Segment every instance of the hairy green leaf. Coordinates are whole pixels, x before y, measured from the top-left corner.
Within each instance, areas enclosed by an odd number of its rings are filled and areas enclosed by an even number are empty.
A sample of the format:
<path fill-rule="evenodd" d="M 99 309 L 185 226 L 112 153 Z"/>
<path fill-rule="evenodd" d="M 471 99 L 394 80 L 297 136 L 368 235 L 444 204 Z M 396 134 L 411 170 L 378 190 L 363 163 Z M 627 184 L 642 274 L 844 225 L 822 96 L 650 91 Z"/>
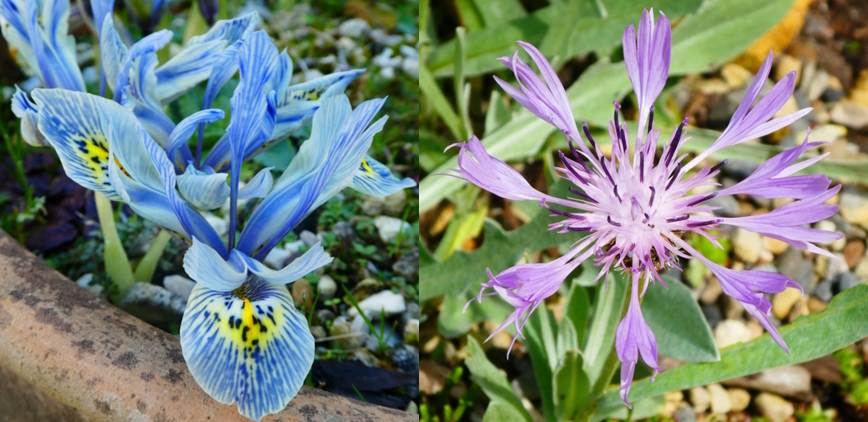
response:
<path fill-rule="evenodd" d="M 646 321 L 656 336 L 659 353 L 686 362 L 711 362 L 719 360 L 720 356 L 716 346 L 710 329 L 696 301 L 687 287 L 679 281 L 668 277 L 663 277 L 669 286 L 668 290 L 661 285 L 649 286 L 642 302 L 642 311 Z"/>
<path fill-rule="evenodd" d="M 497 402 L 509 406 L 526 421 L 532 421 L 530 414 L 525 410 L 518 395 L 513 391 L 505 375 L 487 359 L 481 345 L 471 336 L 467 336 L 467 356 L 465 363 L 470 371 L 474 381 L 482 389 L 492 402 Z"/>

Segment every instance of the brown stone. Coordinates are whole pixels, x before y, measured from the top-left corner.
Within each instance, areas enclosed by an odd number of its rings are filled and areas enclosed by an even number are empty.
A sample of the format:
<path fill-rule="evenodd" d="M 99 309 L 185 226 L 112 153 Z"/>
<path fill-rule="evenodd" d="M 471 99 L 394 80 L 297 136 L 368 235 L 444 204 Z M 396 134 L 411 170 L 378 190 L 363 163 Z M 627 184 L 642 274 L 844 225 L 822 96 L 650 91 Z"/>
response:
<path fill-rule="evenodd" d="M 843 251 L 845 261 L 850 269 L 856 268 L 855 267 L 863 257 L 865 252 L 865 244 L 861 240 L 856 239 L 848 241 Z"/>
<path fill-rule="evenodd" d="M 193 379 L 184 361 L 178 338 L 147 324 L 99 299 L 52 269 L 0 231 L 0 338 L 1 396 L 11 395 L 16 383 L 4 382 L 15 377 L 33 388 L 18 391 L 12 408 L 0 408 L 0 415 L 18 414 L 26 416 L 30 411 L 51 413 L 33 413 L 33 420 L 77 421 L 86 420 L 246 421 L 234 405 L 223 405 L 208 396 Z M 277 414 L 264 417 L 265 421 L 323 421 L 346 420 L 407 421 L 419 418 L 404 412 L 365 403 L 304 386 L 287 407 Z M 54 400 L 56 404 L 44 404 L 46 396 Z M 0 399 L 0 406 L 11 401 Z"/>

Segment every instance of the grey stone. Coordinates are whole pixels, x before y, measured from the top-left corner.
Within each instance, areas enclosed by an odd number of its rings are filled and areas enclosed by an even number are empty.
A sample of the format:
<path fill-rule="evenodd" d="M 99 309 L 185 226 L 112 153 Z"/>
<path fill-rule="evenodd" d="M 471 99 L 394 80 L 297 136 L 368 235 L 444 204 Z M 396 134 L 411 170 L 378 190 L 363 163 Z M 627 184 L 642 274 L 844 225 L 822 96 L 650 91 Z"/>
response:
<path fill-rule="evenodd" d="M 374 218 L 374 224 L 377 228 L 380 239 L 387 244 L 398 238 L 399 234 L 406 239 L 412 229 L 412 227 L 408 223 L 398 218 L 382 215 Z"/>
<path fill-rule="evenodd" d="M 414 373 L 419 371 L 419 351 L 414 346 L 405 345 L 404 346 L 389 350 L 386 354 L 390 355 L 393 366 L 403 372 L 410 373 Z"/>
<path fill-rule="evenodd" d="M 325 330 L 322 326 L 314 325 L 316 326 L 311 326 L 310 329 L 311 333 L 315 339 L 320 339 L 324 338 L 328 335 L 327 334 Z"/>
<path fill-rule="evenodd" d="M 315 319 L 319 321 L 319 323 L 323 324 L 327 321 L 331 321 L 335 318 L 334 314 L 331 310 L 327 309 L 320 309 L 315 312 Z"/>
<path fill-rule="evenodd" d="M 777 258 L 775 264 L 780 273 L 789 277 L 798 283 L 802 287 L 806 294 L 811 294 L 816 286 L 816 281 L 814 277 L 814 262 L 804 257 L 800 248 L 789 248 Z"/>
<path fill-rule="evenodd" d="M 186 306 L 186 301 L 183 297 L 171 292 L 163 287 L 147 283 L 134 283 L 118 303 L 120 308 L 137 317 L 152 324 L 162 324 L 180 321 Z"/>
<path fill-rule="evenodd" d="M 405 254 L 397 261 L 392 266 L 392 268 L 395 273 L 409 280 L 414 280 L 418 277 L 419 263 L 419 252 L 418 247 L 415 247 Z"/>
<path fill-rule="evenodd" d="M 836 102 L 842 100 L 846 95 L 844 91 L 840 88 L 834 87 L 828 87 L 822 92 L 821 98 L 823 101 L 828 103 L 832 102 Z"/>
<path fill-rule="evenodd" d="M 681 407 L 676 410 L 673 416 L 676 422 L 696 422 L 696 414 L 695 410 L 691 407 Z"/>
<path fill-rule="evenodd" d="M 735 217 L 739 215 L 740 207 L 734 196 L 730 195 L 718 196 L 706 202 L 707 205 L 711 206 L 720 207 L 720 209 L 712 211 L 715 215 L 725 217 Z"/>
<path fill-rule="evenodd" d="M 390 290 L 384 290 L 368 297 L 358 303 L 358 308 L 365 312 L 370 318 L 378 320 L 383 313 L 387 317 L 396 314 L 403 313 L 406 309 L 406 304 L 404 298 L 401 294 L 395 293 Z M 348 316 L 355 317 L 358 313 L 358 309 L 354 307 L 349 309 Z"/>
<path fill-rule="evenodd" d="M 710 327 L 714 328 L 722 319 L 722 314 L 719 308 L 715 305 L 702 305 L 702 311 Z"/>
<path fill-rule="evenodd" d="M 832 299 L 833 295 L 832 286 L 832 281 L 824 280 L 817 285 L 813 293 L 813 295 L 824 302 L 828 303 Z"/>
<path fill-rule="evenodd" d="M 333 298 L 337 290 L 337 286 L 335 280 L 331 277 L 327 275 L 323 275 L 320 279 L 317 284 L 317 289 L 319 292 L 321 300 L 327 300 Z"/>
<path fill-rule="evenodd" d="M 195 282 L 181 275 L 170 275 L 163 278 L 163 286 L 171 292 L 183 297 L 186 302 L 196 284 Z"/>
<path fill-rule="evenodd" d="M 843 273 L 838 276 L 835 285 L 837 292 L 841 292 L 861 284 L 861 279 L 854 273 L 849 271 L 844 273 Z"/>
<path fill-rule="evenodd" d="M 361 37 L 362 35 L 370 30 L 370 26 L 365 20 L 357 18 L 353 18 L 343 22 L 339 25 L 338 31 L 341 35 L 350 37 L 357 38 Z"/>
<path fill-rule="evenodd" d="M 868 126 L 868 106 L 848 100 L 846 100 L 835 103 L 830 112 L 830 117 L 832 122 L 846 126 L 851 128 L 858 129 Z"/>
<path fill-rule="evenodd" d="M 76 284 L 81 287 L 86 289 L 95 295 L 100 296 L 103 291 L 103 286 L 95 283 L 91 284 L 93 277 L 93 273 L 87 273 L 82 276 L 76 280 Z"/>
<path fill-rule="evenodd" d="M 319 240 L 315 234 L 309 231 L 305 230 L 300 234 L 300 240 L 302 240 L 307 247 L 311 247 L 315 245 Z"/>
<path fill-rule="evenodd" d="M 337 238 L 343 242 L 351 242 L 357 238 L 355 231 L 350 223 L 343 221 L 335 223 L 332 230 L 335 234 Z"/>
<path fill-rule="evenodd" d="M 725 174 L 737 180 L 742 180 L 746 178 L 756 170 L 759 166 L 759 164 L 753 161 L 738 159 L 732 159 L 721 169 Z"/>

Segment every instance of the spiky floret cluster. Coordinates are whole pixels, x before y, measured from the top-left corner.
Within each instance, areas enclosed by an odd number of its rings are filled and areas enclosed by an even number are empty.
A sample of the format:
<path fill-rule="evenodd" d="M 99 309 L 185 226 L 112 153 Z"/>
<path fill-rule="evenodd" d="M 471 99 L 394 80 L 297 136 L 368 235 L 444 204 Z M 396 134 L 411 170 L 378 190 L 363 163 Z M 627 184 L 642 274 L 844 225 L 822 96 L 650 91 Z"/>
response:
<path fill-rule="evenodd" d="M 490 272 L 476 300 L 497 294 L 516 309 L 494 334 L 514 324 L 517 339 L 532 312 L 548 297 L 555 293 L 568 275 L 585 260 L 592 258 L 599 269 L 597 280 L 616 268 L 631 273 L 631 296 L 627 313 L 617 328 L 616 351 L 621 361 L 621 395 L 625 405 L 639 354 L 656 375 L 658 369 L 656 339 L 641 314 L 639 300 L 651 283 L 664 282 L 659 273 L 666 266 L 678 267 L 678 258 L 695 258 L 708 267 L 719 280 L 724 292 L 741 303 L 762 325 L 785 351 L 790 352 L 769 318 L 771 305 L 763 294 L 780 292 L 789 287 L 802 289 L 796 282 L 781 274 L 755 270 L 735 271 L 713 263 L 681 238 L 687 232 L 697 233 L 720 247 L 714 232 L 720 225 L 729 225 L 777 239 L 802 249 L 831 256 L 827 251 L 813 244 L 835 241 L 842 234 L 803 227 L 836 214 L 837 205 L 824 204 L 840 190 L 840 186 L 829 189 L 830 181 L 825 175 L 794 175 L 826 156 L 822 155 L 796 163 L 797 157 L 822 143 L 805 142 L 766 161 L 745 180 L 721 190 L 714 179 L 726 161 L 693 170 L 718 150 L 769 134 L 788 125 L 810 112 L 809 108 L 781 117 L 773 118 L 794 92 L 795 72 L 787 75 L 753 106 L 769 74 L 773 57 L 770 52 L 725 131 L 711 147 L 685 163 L 687 155 L 678 152 L 686 142 L 686 119 L 674 131 L 667 142 L 654 123 L 653 103 L 665 85 L 670 64 L 671 34 L 669 21 L 662 15 L 655 24 L 652 13 L 644 11 L 637 33 L 632 25 L 625 29 L 623 40 L 625 64 L 638 101 L 639 130 L 632 141 L 626 124 L 619 119 L 620 106 L 616 103 L 614 117 L 607 127 L 612 146 L 608 158 L 593 139 L 586 123 L 582 124 L 583 140 L 575 122 L 565 90 L 545 57 L 530 44 L 519 42 L 539 68 L 542 79 L 517 55 L 499 60 L 515 73 L 519 89 L 495 77 L 500 86 L 523 106 L 564 133 L 570 142 L 570 154 L 559 153 L 563 167 L 555 169 L 575 186 L 569 189 L 574 196 L 562 199 L 537 191 L 507 164 L 489 155 L 476 137 L 460 145 L 456 175 L 505 199 L 539 201 L 557 220 L 549 228 L 564 234 L 579 232 L 584 234 L 567 254 L 549 263 L 531 263 L 514 266 L 495 276 Z M 747 194 L 765 198 L 792 197 L 795 201 L 762 215 L 719 219 L 710 213 L 718 208 L 706 203 L 716 196 Z"/>

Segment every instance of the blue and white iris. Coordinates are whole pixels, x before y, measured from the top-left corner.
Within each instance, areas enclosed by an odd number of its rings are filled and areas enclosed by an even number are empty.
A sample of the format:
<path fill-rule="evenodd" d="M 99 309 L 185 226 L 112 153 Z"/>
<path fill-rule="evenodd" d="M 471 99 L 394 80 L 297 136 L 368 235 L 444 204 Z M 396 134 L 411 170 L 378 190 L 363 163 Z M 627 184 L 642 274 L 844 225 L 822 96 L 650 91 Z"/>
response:
<path fill-rule="evenodd" d="M 48 89 L 34 89 L 30 98 L 20 90 L 13 97 L 13 110 L 22 120 L 22 132 L 29 143 L 54 147 L 68 176 L 82 186 L 129 205 L 135 212 L 182 237 L 190 246 L 184 258 L 184 269 L 197 284 L 190 297 L 180 330 L 183 355 L 194 378 L 207 393 L 223 404 L 237 403 L 239 412 L 254 421 L 282 409 L 297 394 L 314 360 L 314 344 L 304 316 L 295 308 L 286 286 L 333 260 L 319 243 L 281 270 L 267 268 L 261 261 L 306 215 L 348 186 L 370 195 L 385 196 L 415 184 L 411 179 L 396 179 L 385 166 L 366 155 L 387 117 L 375 119 L 385 99 L 369 100 L 353 109 L 343 91 L 362 71 L 337 73 L 297 85 L 290 85 L 292 63 L 286 51 L 279 53 L 265 31 L 253 31 L 260 19 L 254 14 L 216 23 L 208 33 L 190 40 L 176 56 L 160 66 L 155 53 L 172 40 L 169 31 L 158 31 L 127 47 L 118 36 L 110 13 L 112 2 L 91 1 L 100 26 L 101 61 L 106 83 L 114 93 L 113 100 L 87 93 L 74 59 L 74 40 L 66 34 L 69 0 L 0 0 L 4 36 Z M 311 133 L 282 175 L 275 181 L 268 167 L 240 186 L 241 163 L 299 128 L 312 123 Z M 210 108 L 218 92 L 237 71 L 240 79 L 231 101 L 231 119 L 225 135 L 206 157 L 202 157 L 201 134 L 204 125 L 224 118 L 224 111 Z M 207 79 L 203 110 L 175 124 L 164 112 L 165 105 Z M 220 207 L 230 200 L 230 226 L 227 242 L 211 227 L 200 212 Z M 242 228 L 238 226 L 237 201 L 260 197 L 260 201 Z M 198 128 L 200 136 L 194 153 L 187 143 Z M 42 11 L 42 25 L 33 16 Z"/>

